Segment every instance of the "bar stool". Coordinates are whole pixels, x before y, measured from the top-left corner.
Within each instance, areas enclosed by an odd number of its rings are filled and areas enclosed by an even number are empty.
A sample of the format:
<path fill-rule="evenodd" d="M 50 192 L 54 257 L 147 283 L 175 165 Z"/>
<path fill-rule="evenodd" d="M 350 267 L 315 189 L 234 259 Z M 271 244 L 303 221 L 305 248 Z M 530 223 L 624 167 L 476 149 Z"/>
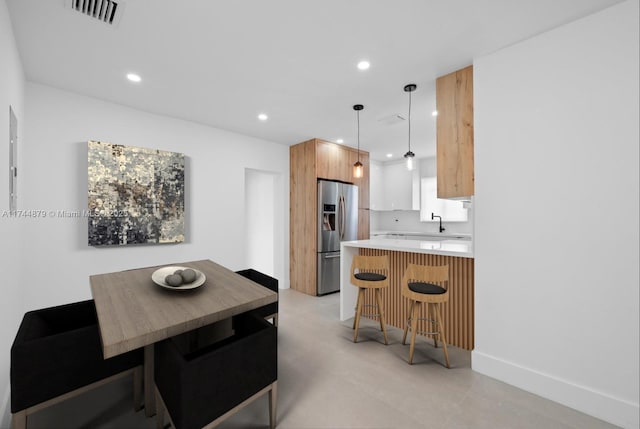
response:
<path fill-rule="evenodd" d="M 371 314 L 371 316 L 379 316 L 380 326 L 384 336 L 385 345 L 387 345 L 388 341 L 381 295 L 381 289 L 389 286 L 389 261 L 388 256 L 372 256 L 354 255 L 351 267 L 351 283 L 359 289 L 356 308 L 356 312 L 353 325 L 354 333 L 354 342 L 357 342 L 360 320 L 363 306 L 377 306 L 373 304 L 364 304 L 364 294 L 366 289 L 370 289 L 374 290 L 376 300 L 377 304 L 378 314 Z"/>
<path fill-rule="evenodd" d="M 411 328 L 411 338 L 409 356 L 409 364 L 412 364 L 416 340 L 419 303 L 426 303 L 428 307 L 428 314 L 434 319 L 426 319 L 430 323 L 437 326 L 435 330 L 423 334 L 433 335 L 434 344 L 437 348 L 437 336 L 440 336 L 445 357 L 446 367 L 450 368 L 449 359 L 440 305 L 448 300 L 449 296 L 448 284 L 449 276 L 449 265 L 435 266 L 429 266 L 409 264 L 403 276 L 402 283 L 402 295 L 410 300 L 410 303 L 407 322 L 405 326 L 402 344 L 404 345 L 409 327 Z"/>

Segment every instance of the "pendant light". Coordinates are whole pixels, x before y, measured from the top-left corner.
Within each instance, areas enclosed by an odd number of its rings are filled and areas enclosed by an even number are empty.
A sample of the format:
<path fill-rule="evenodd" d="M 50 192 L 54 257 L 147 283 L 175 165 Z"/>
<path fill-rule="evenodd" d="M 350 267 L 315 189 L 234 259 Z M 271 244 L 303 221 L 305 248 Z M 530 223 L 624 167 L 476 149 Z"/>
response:
<path fill-rule="evenodd" d="M 363 175 L 363 165 L 360 161 L 360 149 L 359 151 L 360 144 L 360 140 L 359 117 L 359 112 L 364 109 L 364 106 L 360 104 L 353 105 L 353 109 L 357 112 L 357 132 L 358 158 L 357 162 L 353 165 L 353 176 L 356 178 L 361 178 Z"/>
<path fill-rule="evenodd" d="M 408 84 L 404 87 L 404 91 L 409 93 L 409 101 L 408 124 L 408 152 L 404 153 L 404 157 L 407 161 L 407 170 L 414 170 L 414 160 L 415 154 L 411 150 L 411 93 L 416 90 L 417 86 L 414 84 Z"/>

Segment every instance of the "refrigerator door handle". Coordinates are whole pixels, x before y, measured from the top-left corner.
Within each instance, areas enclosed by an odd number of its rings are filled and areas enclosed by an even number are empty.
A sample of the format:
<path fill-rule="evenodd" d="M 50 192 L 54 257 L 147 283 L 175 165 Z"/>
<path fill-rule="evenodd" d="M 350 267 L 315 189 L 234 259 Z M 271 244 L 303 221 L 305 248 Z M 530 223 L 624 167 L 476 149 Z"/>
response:
<path fill-rule="evenodd" d="M 340 254 L 335 254 L 333 255 L 326 255 L 322 257 L 325 259 L 329 259 L 340 258 Z"/>
<path fill-rule="evenodd" d="M 344 227 L 343 232 L 343 240 L 344 240 L 346 233 L 347 220 L 346 201 L 344 195 L 343 197 L 343 223 Z"/>
<path fill-rule="evenodd" d="M 342 198 L 339 194 L 338 198 L 337 211 L 337 222 L 338 236 L 338 240 L 341 241 L 342 237 L 342 231 L 343 227 L 342 222 Z"/>
<path fill-rule="evenodd" d="M 340 196 L 340 224 L 341 222 L 340 229 L 340 238 L 341 242 L 343 240 L 345 235 L 346 213 L 346 207 L 345 203 L 344 196 Z"/>

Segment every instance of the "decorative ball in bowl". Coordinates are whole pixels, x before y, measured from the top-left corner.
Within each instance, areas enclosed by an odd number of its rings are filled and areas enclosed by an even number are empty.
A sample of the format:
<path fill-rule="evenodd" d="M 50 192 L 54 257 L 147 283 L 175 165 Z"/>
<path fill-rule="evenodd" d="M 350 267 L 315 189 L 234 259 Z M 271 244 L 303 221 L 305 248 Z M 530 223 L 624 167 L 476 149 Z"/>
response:
<path fill-rule="evenodd" d="M 176 290 L 187 290 L 196 288 L 202 285 L 206 279 L 204 274 L 198 270 L 188 267 L 170 266 L 158 269 L 152 273 L 152 279 L 154 283 L 164 288 Z"/>

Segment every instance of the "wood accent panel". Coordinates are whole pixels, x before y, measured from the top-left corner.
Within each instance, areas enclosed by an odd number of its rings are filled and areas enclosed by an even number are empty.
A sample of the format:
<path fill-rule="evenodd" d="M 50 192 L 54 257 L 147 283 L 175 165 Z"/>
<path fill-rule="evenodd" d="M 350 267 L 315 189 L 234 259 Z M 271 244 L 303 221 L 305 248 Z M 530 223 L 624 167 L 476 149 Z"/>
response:
<path fill-rule="evenodd" d="M 413 253 L 363 248 L 358 252 L 362 255 L 388 255 L 390 259 L 390 286 L 382 290 L 382 297 L 386 321 L 388 325 L 403 329 L 407 320 L 409 308 L 409 300 L 402 297 L 401 292 L 401 283 L 404 272 L 409 263 L 424 265 L 450 265 L 450 279 L 449 284 L 450 292 L 449 301 L 442 305 L 442 315 L 447 343 L 471 351 L 474 347 L 474 259 L 439 255 Z M 368 290 L 365 294 L 365 304 L 375 304 L 375 296 Z M 418 332 L 430 331 L 425 320 L 419 320 L 418 325 Z M 427 318 L 427 305 L 420 305 L 419 317 Z"/>
<path fill-rule="evenodd" d="M 311 295 L 316 295 L 317 245 L 316 237 L 317 207 L 317 182 L 319 178 L 357 184 L 359 189 L 358 239 L 369 239 L 369 152 L 360 150 L 360 159 L 364 168 L 363 177 L 358 179 L 353 177 L 353 165 L 357 159 L 357 150 L 318 139 L 312 139 L 290 147 L 290 288 Z"/>
<path fill-rule="evenodd" d="M 466 197 L 474 195 L 474 133 L 473 110 L 473 67 L 469 66 L 465 68 L 436 79 L 437 134 L 437 198 L 447 198 Z"/>
<path fill-rule="evenodd" d="M 352 175 L 352 165 L 350 162 L 350 157 L 349 150 L 343 146 L 336 144 L 316 139 L 316 177 L 331 180 L 335 180 L 352 183 L 354 179 Z"/>
<path fill-rule="evenodd" d="M 316 286 L 317 244 L 316 236 L 317 208 L 316 144 L 315 139 L 290 147 L 290 288 L 311 295 L 316 295 Z"/>
<path fill-rule="evenodd" d="M 370 214 L 369 210 L 370 196 L 370 170 L 369 153 L 361 151 L 360 150 L 359 159 L 363 166 L 363 176 L 360 178 L 352 178 L 353 183 L 358 186 L 359 203 L 358 218 L 358 239 L 361 240 L 370 238 Z M 358 150 L 350 150 L 350 162 L 351 168 L 358 160 Z"/>
<path fill-rule="evenodd" d="M 357 234 L 358 240 L 364 240 L 370 238 L 370 209 L 358 209 L 358 232 Z"/>

